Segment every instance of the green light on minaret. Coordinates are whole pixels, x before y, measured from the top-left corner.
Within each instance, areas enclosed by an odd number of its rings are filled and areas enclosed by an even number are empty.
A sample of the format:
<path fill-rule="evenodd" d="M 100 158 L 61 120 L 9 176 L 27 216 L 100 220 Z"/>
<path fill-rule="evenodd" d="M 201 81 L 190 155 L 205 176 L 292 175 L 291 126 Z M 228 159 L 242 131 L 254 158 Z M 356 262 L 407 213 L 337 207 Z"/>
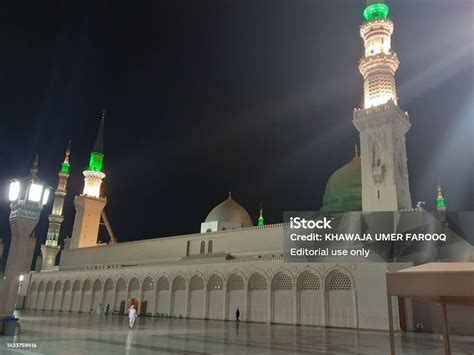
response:
<path fill-rule="evenodd" d="M 63 163 L 61 164 L 61 168 L 60 172 L 62 173 L 69 174 L 70 170 L 70 164 L 68 163 Z"/>
<path fill-rule="evenodd" d="M 442 190 L 440 185 L 439 184 L 437 190 L 438 192 L 436 202 L 438 208 L 446 208 L 445 200 L 442 194 Z"/>
<path fill-rule="evenodd" d="M 258 227 L 263 227 L 265 225 L 264 220 L 263 214 L 263 210 L 264 209 L 260 208 L 260 214 L 258 220 Z"/>
<path fill-rule="evenodd" d="M 65 153 L 65 157 L 63 162 L 61 165 L 60 173 L 67 174 L 69 174 L 70 170 L 70 166 L 69 159 L 70 153 L 71 141 L 69 141 L 68 146 Z"/>
<path fill-rule="evenodd" d="M 445 201 L 444 197 L 440 196 L 442 197 L 438 197 L 437 200 L 437 207 L 446 207 L 445 202 Z"/>
<path fill-rule="evenodd" d="M 382 2 L 378 2 L 367 5 L 363 12 L 363 16 L 365 20 L 365 21 L 369 21 L 377 19 L 383 19 L 388 17 L 389 10 L 389 6 L 386 4 Z"/>
<path fill-rule="evenodd" d="M 102 172 L 104 154 L 103 153 L 103 141 L 104 129 L 105 109 L 102 113 L 101 121 L 94 146 L 93 151 L 90 156 L 90 159 L 88 169 L 90 171 L 95 171 Z"/>
<path fill-rule="evenodd" d="M 438 195 L 436 200 L 437 206 L 438 207 L 446 207 L 445 200 L 441 193 L 442 192 L 438 192 Z"/>
<path fill-rule="evenodd" d="M 102 172 L 104 153 L 92 152 L 90 156 L 89 167 L 88 165 L 88 170 L 93 171 L 97 171 Z"/>

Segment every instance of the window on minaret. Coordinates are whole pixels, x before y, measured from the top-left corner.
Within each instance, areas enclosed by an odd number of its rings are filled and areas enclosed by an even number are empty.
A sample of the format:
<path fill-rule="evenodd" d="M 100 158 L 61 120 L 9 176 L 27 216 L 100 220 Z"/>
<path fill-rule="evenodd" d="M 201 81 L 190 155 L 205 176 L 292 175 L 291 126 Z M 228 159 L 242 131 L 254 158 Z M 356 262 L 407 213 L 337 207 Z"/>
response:
<path fill-rule="evenodd" d="M 205 243 L 206 242 L 202 241 L 200 247 L 200 254 L 204 254 L 205 252 Z"/>
<path fill-rule="evenodd" d="M 208 243 L 208 253 L 212 253 L 213 251 L 213 242 L 211 239 Z"/>

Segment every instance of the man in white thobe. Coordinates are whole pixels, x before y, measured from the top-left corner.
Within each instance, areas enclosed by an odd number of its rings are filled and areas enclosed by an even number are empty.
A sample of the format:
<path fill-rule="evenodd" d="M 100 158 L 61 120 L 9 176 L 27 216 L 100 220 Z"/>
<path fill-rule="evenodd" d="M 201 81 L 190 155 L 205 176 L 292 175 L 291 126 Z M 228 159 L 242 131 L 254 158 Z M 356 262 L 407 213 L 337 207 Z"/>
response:
<path fill-rule="evenodd" d="M 137 317 L 137 311 L 134 306 L 135 305 L 131 305 L 131 306 L 128 311 L 129 319 L 129 328 L 132 328 L 134 324 Z"/>

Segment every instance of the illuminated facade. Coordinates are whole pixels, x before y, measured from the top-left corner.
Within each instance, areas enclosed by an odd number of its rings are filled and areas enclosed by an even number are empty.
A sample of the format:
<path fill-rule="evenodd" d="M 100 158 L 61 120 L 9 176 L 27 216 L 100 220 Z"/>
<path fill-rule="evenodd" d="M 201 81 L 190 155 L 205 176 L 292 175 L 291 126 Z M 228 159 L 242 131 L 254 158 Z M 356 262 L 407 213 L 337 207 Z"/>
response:
<path fill-rule="evenodd" d="M 408 174 L 406 145 L 405 136 L 411 126 L 408 114 L 400 109 L 397 102 L 395 78 L 395 72 L 399 65 L 399 61 L 396 54 L 391 51 L 391 36 L 394 26 L 392 21 L 388 18 L 389 6 L 383 2 L 377 2 L 369 1 L 364 11 L 364 23 L 360 26 L 360 31 L 365 47 L 365 53 L 359 64 L 359 69 L 364 79 L 364 108 L 354 110 L 353 123 L 360 133 L 362 188 L 362 211 L 391 211 L 408 209 L 412 208 Z"/>
<path fill-rule="evenodd" d="M 67 183 L 70 171 L 70 164 L 69 160 L 70 152 L 70 143 L 65 153 L 65 157 L 58 175 L 59 177 L 51 214 L 48 216 L 49 222 L 46 241 L 41 247 L 42 263 L 41 269 L 46 270 L 54 268 L 57 255 L 60 249 L 58 242 L 61 225 L 64 219 L 63 212 L 64 201 L 67 191 Z"/>
<path fill-rule="evenodd" d="M 201 225 L 201 233 L 110 244 L 97 244 L 100 216 L 106 201 L 99 193 L 103 177 L 102 123 L 88 169 L 84 172 L 85 182 L 83 194 L 75 198 L 76 214 L 70 246 L 62 252 L 58 271 L 31 274 L 26 307 L 30 309 L 88 313 L 101 305 L 109 305 L 113 314 L 124 314 L 132 302 L 141 315 L 201 319 L 234 320 L 236 308 L 240 309 L 242 321 L 370 329 L 388 329 L 386 272 L 409 267 L 409 263 L 337 263 L 283 262 L 283 224 L 265 225 L 262 208 L 255 227 L 247 210 L 230 196 L 211 210 Z M 331 176 L 326 187 L 323 211 L 329 213 L 360 211 L 393 211 L 411 208 L 406 161 L 405 135 L 410 127 L 408 115 L 398 108 L 394 75 L 399 60 L 390 50 L 390 37 L 394 25 L 388 18 L 388 5 L 379 2 L 369 4 L 364 11 L 365 22 L 360 28 L 367 49 L 360 65 L 366 86 L 364 107 L 355 111 L 353 123 L 360 132 L 361 155 L 356 147 L 354 158 Z M 416 318 L 407 315 L 408 328 L 415 329 Z M 395 317 L 399 315 L 398 300 L 392 304 Z M 442 209 L 445 201 L 439 194 L 438 205 Z M 461 248 L 470 253 L 469 244 Z M 406 303 L 404 309 L 411 309 L 411 304 Z"/>
<path fill-rule="evenodd" d="M 74 202 L 76 210 L 76 214 L 74 222 L 72 234 L 69 246 L 71 248 L 79 248 L 95 246 L 97 243 L 101 214 L 106 204 L 106 198 L 100 196 L 100 188 L 105 175 L 102 171 L 104 154 L 103 153 L 104 117 L 103 113 L 94 148 L 91 154 L 88 168 L 83 172 L 84 176 L 84 187 L 83 194 L 75 197 Z"/>

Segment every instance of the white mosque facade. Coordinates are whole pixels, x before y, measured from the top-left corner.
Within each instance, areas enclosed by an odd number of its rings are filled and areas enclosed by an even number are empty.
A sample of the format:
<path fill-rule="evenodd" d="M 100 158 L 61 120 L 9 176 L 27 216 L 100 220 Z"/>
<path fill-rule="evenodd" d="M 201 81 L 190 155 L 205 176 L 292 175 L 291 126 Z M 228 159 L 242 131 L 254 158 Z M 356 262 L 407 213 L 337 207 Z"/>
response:
<path fill-rule="evenodd" d="M 103 154 L 102 145 L 103 123 L 87 169 L 84 173 L 85 185 L 83 193 L 75 198 L 76 214 L 72 235 L 61 252 L 59 266 L 43 265 L 41 272 L 32 272 L 27 279 L 25 307 L 29 309 L 71 312 L 88 312 L 109 304 L 111 313 L 123 314 L 132 303 L 136 304 L 141 315 L 204 319 L 235 320 L 235 310 L 240 309 L 242 321 L 373 329 L 388 329 L 386 282 L 386 272 L 400 269 L 411 265 L 396 263 L 307 263 L 283 261 L 283 224 L 263 225 L 263 217 L 256 227 L 246 210 L 230 196 L 212 210 L 202 224 L 200 233 L 122 243 L 96 244 L 101 213 L 107 201 L 100 194 L 100 185 L 105 176 L 102 171 Z M 327 184 L 322 212 L 373 211 L 394 211 L 412 208 L 408 177 L 405 135 L 411 125 L 407 114 L 398 107 L 396 92 L 395 74 L 399 61 L 390 46 L 393 23 L 388 17 L 388 6 L 382 2 L 369 1 L 365 11 L 361 34 L 366 49 L 359 66 L 364 79 L 364 106 L 354 111 L 353 123 L 360 133 L 361 153 L 331 176 Z M 48 238 L 43 254 L 48 253 L 47 246 L 57 255 L 60 219 L 52 218 L 56 223 L 54 231 Z M 63 198 L 69 170 L 63 163 L 60 175 L 61 192 L 57 198 Z M 411 303 L 403 301 L 405 313 L 410 314 Z M 393 301 L 394 314 L 399 315 L 398 303 Z M 52 214 L 61 215 L 61 210 L 56 209 Z"/>

